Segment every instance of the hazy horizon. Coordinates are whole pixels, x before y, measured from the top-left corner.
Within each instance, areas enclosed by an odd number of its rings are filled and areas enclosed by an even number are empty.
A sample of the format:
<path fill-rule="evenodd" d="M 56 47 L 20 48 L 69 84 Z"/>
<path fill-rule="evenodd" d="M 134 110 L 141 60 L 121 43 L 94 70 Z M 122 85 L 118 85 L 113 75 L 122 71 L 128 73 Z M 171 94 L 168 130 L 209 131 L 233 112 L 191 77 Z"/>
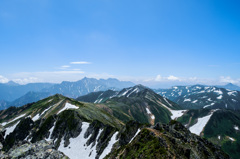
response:
<path fill-rule="evenodd" d="M 131 82 L 135 84 L 136 85 L 140 84 L 148 87 L 154 89 L 162 89 L 171 88 L 175 86 L 184 86 L 201 85 L 205 85 L 205 84 L 194 83 L 190 84 L 186 83 L 158 83 L 138 83 L 131 81 L 126 81 L 117 79 L 118 78 L 113 78 L 112 79 L 116 79 L 120 81 L 129 82 Z M 80 79 L 76 81 L 62 81 L 58 83 L 44 82 L 38 82 L 24 83 L 24 84 L 12 81 L 5 82 L 5 84 L 13 82 L 20 85 L 24 85 L 34 83 L 46 83 L 57 84 L 61 84 L 63 82 L 76 82 L 82 80 L 83 78 L 82 79 Z M 230 84 L 233 84 L 231 83 L 223 83 L 222 85 L 218 85 L 214 84 L 210 85 L 206 85 L 207 86 L 222 86 Z M 93 78 L 93 79 L 102 80 L 100 79 L 106 80 L 111 78 Z M 83 77 L 85 78 L 89 78 L 87 77 Z M 235 85 L 238 86 L 240 85 Z"/>

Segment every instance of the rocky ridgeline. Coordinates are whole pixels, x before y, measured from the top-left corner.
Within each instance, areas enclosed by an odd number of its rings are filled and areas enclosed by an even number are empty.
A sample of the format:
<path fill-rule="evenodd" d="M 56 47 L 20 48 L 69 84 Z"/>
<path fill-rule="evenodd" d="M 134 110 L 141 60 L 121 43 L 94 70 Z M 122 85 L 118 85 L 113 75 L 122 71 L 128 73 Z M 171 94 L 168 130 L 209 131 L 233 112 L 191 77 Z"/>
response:
<path fill-rule="evenodd" d="M 175 121 L 172 121 L 168 124 L 157 124 L 153 127 L 149 128 L 143 128 L 139 134 L 129 143 L 118 148 L 113 152 L 105 157 L 109 159 L 122 158 L 136 158 L 140 159 L 151 158 L 179 158 L 186 159 L 184 158 L 190 159 L 188 158 L 195 159 L 227 159 L 230 157 L 222 151 L 219 146 L 213 144 L 207 140 L 193 134 L 188 130 L 181 124 Z"/>
<path fill-rule="evenodd" d="M 44 140 L 42 140 L 35 143 L 32 143 L 25 141 L 21 143 L 19 143 L 15 145 L 7 152 L 1 151 L 0 154 L 0 158 L 3 159 L 9 159 L 13 158 L 24 159 L 68 159 L 68 157 L 63 154 L 63 153 L 56 150 L 53 144 L 50 143 Z"/>

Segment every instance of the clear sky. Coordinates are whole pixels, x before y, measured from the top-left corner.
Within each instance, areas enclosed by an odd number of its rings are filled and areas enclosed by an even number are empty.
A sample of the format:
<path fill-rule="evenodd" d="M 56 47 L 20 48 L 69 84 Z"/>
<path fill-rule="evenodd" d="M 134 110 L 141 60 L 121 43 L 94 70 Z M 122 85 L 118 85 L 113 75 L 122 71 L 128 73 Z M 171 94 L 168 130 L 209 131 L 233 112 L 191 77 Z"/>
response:
<path fill-rule="evenodd" d="M 157 86 L 162 87 L 173 84 L 222 84 L 230 82 L 240 85 L 240 0 L 234 0 L 111 0 L 37 0 L 0 0 L 0 82 L 11 80 L 21 83 L 36 82 L 48 82 L 75 81 L 85 77 L 105 78 L 114 77 L 123 80 L 130 80 L 136 83 L 140 83 L 150 86 Z"/>

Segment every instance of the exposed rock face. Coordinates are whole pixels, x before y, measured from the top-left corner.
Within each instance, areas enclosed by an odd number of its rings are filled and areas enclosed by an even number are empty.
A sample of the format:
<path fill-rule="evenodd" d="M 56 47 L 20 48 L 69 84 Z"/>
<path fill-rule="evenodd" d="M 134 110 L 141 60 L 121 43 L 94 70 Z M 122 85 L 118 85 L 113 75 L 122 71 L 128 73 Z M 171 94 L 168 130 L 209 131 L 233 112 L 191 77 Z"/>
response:
<path fill-rule="evenodd" d="M 0 158 L 5 159 L 15 158 L 22 159 L 62 159 L 68 159 L 68 157 L 61 152 L 57 151 L 52 144 L 44 140 L 42 140 L 35 143 L 26 142 L 25 140 L 25 143 L 18 143 L 22 146 L 16 145 L 12 148 L 6 153 L 2 152 L 0 154 Z"/>
<path fill-rule="evenodd" d="M 184 126 L 179 123 L 175 121 L 172 121 L 168 124 L 158 124 L 152 128 L 143 128 L 140 133 L 136 136 L 132 142 L 121 147 L 105 157 L 109 159 L 122 158 L 136 158 L 140 159 L 151 158 L 181 158 L 186 159 L 184 158 L 197 159 L 227 159 L 230 157 L 222 151 L 219 147 L 206 140 L 196 135 L 190 133 Z"/>
<path fill-rule="evenodd" d="M 120 131 L 119 140 L 119 146 L 122 146 L 128 144 L 137 132 L 139 128 L 143 126 L 144 125 L 137 123 L 139 122 L 133 121 L 129 121 L 124 128 Z"/>
<path fill-rule="evenodd" d="M 16 127 L 13 132 L 8 135 L 7 136 L 4 142 L 3 141 L 4 149 L 4 150 L 8 150 L 9 149 L 15 144 L 20 141 L 22 141 L 28 136 L 31 129 L 33 128 L 34 124 L 34 123 L 31 118 L 27 118 L 25 119 L 20 121 L 20 122 Z"/>
<path fill-rule="evenodd" d="M 84 144 L 87 149 L 91 148 L 96 146 L 96 154 L 94 155 L 88 154 L 93 158 L 99 158 L 108 145 L 114 133 L 115 133 L 119 130 L 109 125 L 106 125 L 99 121 L 95 120 L 92 123 L 83 118 L 77 111 L 71 110 L 66 110 L 58 115 L 53 115 L 45 119 L 43 118 L 34 122 L 33 122 L 31 118 L 26 118 L 22 119 L 16 127 L 13 132 L 6 136 L 5 141 L 3 138 L 3 150 L 9 154 L 14 148 L 16 144 L 20 145 L 21 142 L 31 141 L 31 143 L 37 143 L 42 140 L 46 139 L 53 142 L 52 143 L 57 150 L 62 143 L 63 143 L 66 151 L 70 145 L 70 140 L 75 140 L 82 133 L 85 139 Z M 89 123 L 89 127 L 88 127 L 83 130 L 83 122 Z M 80 140 L 76 142 L 84 142 Z M 4 127 L 2 131 L 4 132 Z"/>

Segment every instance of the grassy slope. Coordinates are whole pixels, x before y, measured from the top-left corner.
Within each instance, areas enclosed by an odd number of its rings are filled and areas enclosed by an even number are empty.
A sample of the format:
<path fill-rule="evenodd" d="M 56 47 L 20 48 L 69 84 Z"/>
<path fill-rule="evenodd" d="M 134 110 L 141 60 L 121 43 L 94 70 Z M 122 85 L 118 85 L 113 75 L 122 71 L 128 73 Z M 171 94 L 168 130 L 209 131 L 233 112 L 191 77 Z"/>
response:
<path fill-rule="evenodd" d="M 231 156 L 232 158 L 237 159 L 240 157 L 240 130 L 233 129 L 236 125 L 239 129 L 240 127 L 240 111 L 220 110 L 216 112 L 215 112 L 206 126 L 204 132 L 204 137 L 208 138 L 211 141 L 216 144 L 222 145 L 223 150 Z M 229 137 L 233 138 L 236 141 L 230 141 Z M 217 137 L 220 136 L 220 139 Z"/>

